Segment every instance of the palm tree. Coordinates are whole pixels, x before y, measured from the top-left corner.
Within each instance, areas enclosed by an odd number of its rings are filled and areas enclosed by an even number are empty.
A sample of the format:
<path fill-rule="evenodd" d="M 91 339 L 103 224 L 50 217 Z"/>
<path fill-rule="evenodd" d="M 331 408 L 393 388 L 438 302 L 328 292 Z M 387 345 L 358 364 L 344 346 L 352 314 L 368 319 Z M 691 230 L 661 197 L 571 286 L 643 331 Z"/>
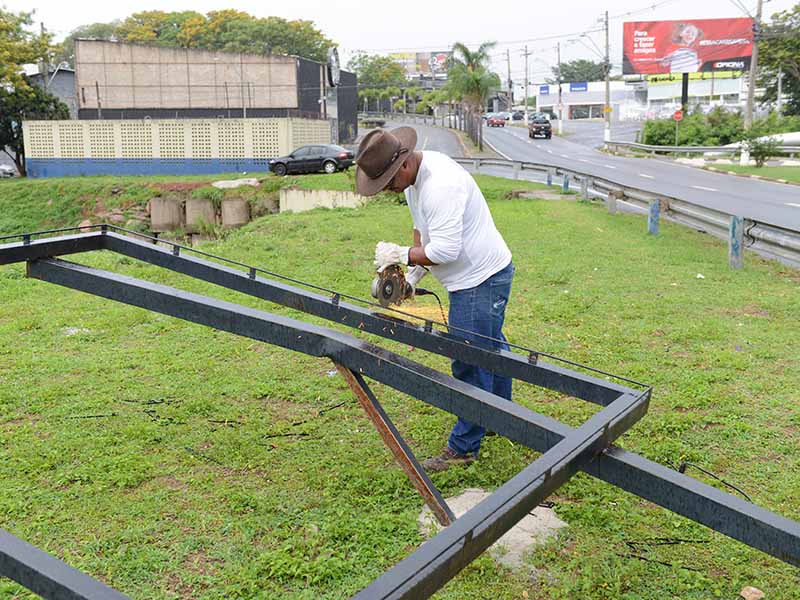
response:
<path fill-rule="evenodd" d="M 453 94 L 461 96 L 469 112 L 480 113 L 492 89 L 500 85 L 499 76 L 489 71 L 489 51 L 496 46 L 496 42 L 483 42 L 475 52 L 471 50 L 464 44 L 458 41 L 453 47 L 453 63 L 448 73 L 448 78 L 452 83 Z"/>

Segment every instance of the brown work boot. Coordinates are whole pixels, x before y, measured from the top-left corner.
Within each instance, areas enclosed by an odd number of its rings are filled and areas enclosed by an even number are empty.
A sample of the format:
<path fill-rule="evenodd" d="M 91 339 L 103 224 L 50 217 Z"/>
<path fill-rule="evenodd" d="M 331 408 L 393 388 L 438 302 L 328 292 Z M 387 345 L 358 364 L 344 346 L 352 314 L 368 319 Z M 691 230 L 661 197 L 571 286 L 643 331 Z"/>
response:
<path fill-rule="evenodd" d="M 425 460 L 422 464 L 423 468 L 429 473 L 436 472 L 441 472 L 446 470 L 455 465 L 467 465 L 473 462 L 477 459 L 477 455 L 471 454 L 463 455 L 456 452 L 447 445 L 440 455 Z"/>

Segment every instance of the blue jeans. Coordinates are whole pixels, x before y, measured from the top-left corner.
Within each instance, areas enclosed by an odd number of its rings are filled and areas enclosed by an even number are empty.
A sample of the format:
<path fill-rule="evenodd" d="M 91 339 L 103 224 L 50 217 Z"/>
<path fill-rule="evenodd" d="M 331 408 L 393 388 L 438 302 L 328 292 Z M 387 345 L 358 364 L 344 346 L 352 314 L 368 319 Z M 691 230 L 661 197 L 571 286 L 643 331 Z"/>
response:
<path fill-rule="evenodd" d="M 450 304 L 449 311 L 449 324 L 454 327 L 499 340 L 499 342 L 492 342 L 458 331 L 453 333 L 457 338 L 469 340 L 470 344 L 492 349 L 509 349 L 502 331 L 507 303 L 509 299 L 514 272 L 513 262 L 476 287 L 449 293 Z M 512 397 L 512 379 L 454 359 L 452 363 L 452 374 L 456 378 L 511 401 Z M 479 453 L 481 441 L 485 434 L 485 428 L 459 418 L 450 435 L 448 442 L 449 447 L 460 454 Z"/>

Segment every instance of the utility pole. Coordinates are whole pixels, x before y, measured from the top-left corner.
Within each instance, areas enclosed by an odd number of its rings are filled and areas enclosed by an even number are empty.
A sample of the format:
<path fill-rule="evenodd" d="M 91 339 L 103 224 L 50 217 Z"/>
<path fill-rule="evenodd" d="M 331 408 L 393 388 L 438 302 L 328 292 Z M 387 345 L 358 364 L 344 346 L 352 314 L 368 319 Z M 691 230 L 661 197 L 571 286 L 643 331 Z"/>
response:
<path fill-rule="evenodd" d="M 604 111 L 604 141 L 608 142 L 611 141 L 611 107 L 610 102 L 611 98 L 610 89 L 610 72 L 611 68 L 610 55 L 609 28 L 609 18 L 608 11 L 606 11 L 604 20 L 605 26 L 605 88 Z"/>
<path fill-rule="evenodd" d="M 563 114 L 562 91 L 562 80 L 561 65 L 560 42 L 557 42 L 557 57 L 558 79 L 557 81 L 558 85 L 558 134 L 563 135 Z"/>
<path fill-rule="evenodd" d="M 746 131 L 750 130 L 752 126 L 754 106 L 754 96 L 755 92 L 758 63 L 758 47 L 761 35 L 761 21 L 763 5 L 763 0 L 758 0 L 757 9 L 753 27 L 753 48 L 748 83 L 748 88 L 747 103 L 744 118 L 744 127 Z M 743 146 L 740 156 L 740 164 L 746 166 L 749 162 L 749 148 Z"/>
<path fill-rule="evenodd" d="M 513 90 L 511 76 L 510 51 L 510 49 L 507 49 L 507 61 L 508 77 L 507 81 L 508 91 L 508 97 L 507 102 L 508 110 L 511 111 L 513 103 Z"/>
<path fill-rule="evenodd" d="M 43 58 L 42 76 L 43 80 L 43 84 L 45 93 L 48 93 L 49 85 L 49 59 L 47 49 Z M 44 38 L 46 33 L 44 23 L 40 22 L 41 37 Z"/>
<path fill-rule="evenodd" d="M 528 67 L 528 57 L 530 54 L 528 51 L 528 47 L 526 44 L 524 52 L 525 63 L 524 84 L 524 96 L 525 102 L 524 121 L 527 128 L 529 120 L 529 112 L 528 91 L 529 83 L 528 76 L 529 72 Z"/>
<path fill-rule="evenodd" d="M 782 64 L 779 68 L 777 78 L 777 104 L 776 108 L 778 116 L 782 116 L 782 78 L 783 80 Z"/>

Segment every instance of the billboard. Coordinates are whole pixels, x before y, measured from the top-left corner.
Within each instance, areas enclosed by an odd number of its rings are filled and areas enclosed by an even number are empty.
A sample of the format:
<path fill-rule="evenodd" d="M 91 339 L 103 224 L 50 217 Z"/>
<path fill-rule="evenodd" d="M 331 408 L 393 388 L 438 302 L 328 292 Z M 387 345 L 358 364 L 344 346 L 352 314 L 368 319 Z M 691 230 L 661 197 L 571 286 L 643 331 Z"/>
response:
<path fill-rule="evenodd" d="M 749 69 L 753 45 L 753 18 L 732 18 L 728 19 L 713 19 L 647 22 L 625 22 L 623 28 L 623 74 L 685 73 L 720 70 L 744 70 Z"/>
<path fill-rule="evenodd" d="M 414 77 L 421 75 L 442 74 L 446 73 L 449 67 L 449 61 L 452 55 L 451 51 L 443 51 L 439 52 L 423 52 L 417 53 L 413 52 L 393 53 L 388 56 L 401 65 L 405 70 L 407 76 Z"/>

